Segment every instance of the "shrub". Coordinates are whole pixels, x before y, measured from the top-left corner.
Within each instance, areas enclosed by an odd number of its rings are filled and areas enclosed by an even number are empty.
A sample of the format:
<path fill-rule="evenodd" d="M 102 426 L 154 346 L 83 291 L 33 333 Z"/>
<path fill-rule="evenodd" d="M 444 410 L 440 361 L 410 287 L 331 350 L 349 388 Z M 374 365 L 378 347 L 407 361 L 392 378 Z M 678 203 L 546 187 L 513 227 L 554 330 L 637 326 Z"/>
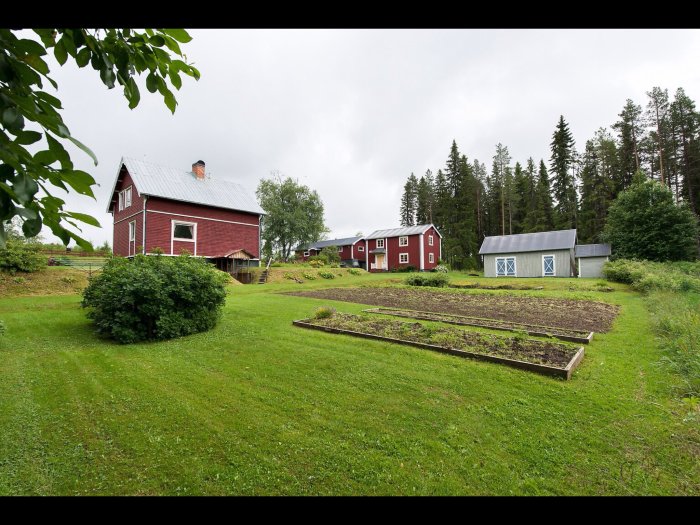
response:
<path fill-rule="evenodd" d="M 0 250 L 0 269 L 12 273 L 19 271 L 28 273 L 38 271 L 47 265 L 47 259 L 40 254 L 41 245 L 35 243 L 31 243 L 18 239 L 8 239 L 6 242 L 6 248 Z"/>
<path fill-rule="evenodd" d="M 308 280 L 314 280 L 317 278 L 309 272 L 307 272 L 302 274 L 303 277 Z"/>
<path fill-rule="evenodd" d="M 61 281 L 67 284 L 73 284 L 77 281 L 75 277 L 69 276 L 65 276 L 60 278 Z"/>
<path fill-rule="evenodd" d="M 330 245 L 332 246 L 327 246 L 322 249 L 319 255 L 319 258 L 323 259 L 326 264 L 336 264 L 340 263 L 341 259 L 340 255 L 338 251 L 338 247 L 334 245 Z"/>
<path fill-rule="evenodd" d="M 441 273 L 448 273 L 449 270 L 447 266 L 445 265 L 438 265 L 431 271 Z"/>
<path fill-rule="evenodd" d="M 332 272 L 320 270 L 318 273 L 319 276 L 325 279 L 333 279 L 336 277 L 335 276 Z"/>
<path fill-rule="evenodd" d="M 284 278 L 290 280 L 294 280 L 295 278 L 295 277 L 292 273 L 288 272 L 285 272 L 283 275 Z"/>
<path fill-rule="evenodd" d="M 412 275 L 406 278 L 405 283 L 412 286 L 446 287 L 449 282 L 448 276 L 442 273 L 429 274 L 425 274 L 417 273 L 419 274 Z"/>
<path fill-rule="evenodd" d="M 354 275 L 361 275 L 362 273 L 362 271 L 358 269 L 354 268 L 351 268 L 347 270 L 349 274 Z"/>
<path fill-rule="evenodd" d="M 321 260 L 317 258 L 313 260 L 309 260 L 309 265 L 313 268 L 318 268 L 324 266 L 324 262 Z"/>
<path fill-rule="evenodd" d="M 329 318 L 333 316 L 336 312 L 335 308 L 322 306 L 316 309 L 314 315 L 314 319 L 320 319 Z"/>
<path fill-rule="evenodd" d="M 137 255 L 133 260 L 114 258 L 108 261 L 102 272 L 91 279 L 83 294 L 82 306 L 90 309 L 87 316 L 94 321 L 98 333 L 124 343 L 132 343 L 144 340 L 160 340 L 183 336 L 208 330 L 214 327 L 221 314 L 221 309 L 225 302 L 227 275 L 201 259 L 187 256 L 171 257 Z"/>
<path fill-rule="evenodd" d="M 0 320 L 0 336 L 2 336 L 4 335 L 6 331 L 6 327 L 4 321 L 2 320 Z"/>
<path fill-rule="evenodd" d="M 415 266 L 411 265 L 399 265 L 391 270 L 392 272 L 397 273 L 411 272 L 415 272 L 416 270 Z"/>
<path fill-rule="evenodd" d="M 691 291 L 700 292 L 700 263 L 658 263 L 650 261 L 642 261 L 620 259 L 606 262 L 603 268 L 603 272 L 609 280 L 629 284 L 636 290 L 646 293 L 656 290 L 683 292 Z"/>

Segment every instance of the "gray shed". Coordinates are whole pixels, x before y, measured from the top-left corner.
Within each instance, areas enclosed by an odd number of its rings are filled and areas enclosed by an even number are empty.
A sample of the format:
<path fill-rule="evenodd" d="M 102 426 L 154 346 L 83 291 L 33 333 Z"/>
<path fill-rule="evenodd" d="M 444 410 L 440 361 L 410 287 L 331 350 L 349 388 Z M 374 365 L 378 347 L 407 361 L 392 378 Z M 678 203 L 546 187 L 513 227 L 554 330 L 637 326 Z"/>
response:
<path fill-rule="evenodd" d="M 598 278 L 603 277 L 602 268 L 603 264 L 608 260 L 611 253 L 611 246 L 608 244 L 588 244 L 586 245 L 576 245 L 575 250 L 575 255 L 577 263 L 579 277 L 594 278 Z"/>
<path fill-rule="evenodd" d="M 545 276 L 562 277 L 572 277 L 576 272 L 574 253 L 576 242 L 576 229 L 522 234 L 485 237 L 479 252 L 483 257 L 484 269 L 484 277 L 508 276 L 513 277 L 541 277 Z"/>

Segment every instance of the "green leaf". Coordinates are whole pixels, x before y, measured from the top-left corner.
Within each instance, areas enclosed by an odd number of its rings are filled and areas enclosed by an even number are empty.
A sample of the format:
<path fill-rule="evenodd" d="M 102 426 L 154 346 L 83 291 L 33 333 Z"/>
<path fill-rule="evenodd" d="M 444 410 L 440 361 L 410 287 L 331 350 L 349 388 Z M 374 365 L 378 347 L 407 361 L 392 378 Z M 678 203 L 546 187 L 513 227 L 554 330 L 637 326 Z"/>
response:
<path fill-rule="evenodd" d="M 32 144 L 38 141 L 42 138 L 42 134 L 38 132 L 34 131 L 20 131 L 16 137 L 15 142 L 19 144 L 26 145 Z"/>
<path fill-rule="evenodd" d="M 42 56 L 47 54 L 46 49 L 40 44 L 34 40 L 28 39 L 20 39 L 15 44 L 15 49 L 26 55 L 31 55 Z"/>
<path fill-rule="evenodd" d="M 24 119 L 22 115 L 16 107 L 8 107 L 3 111 L 2 116 L 2 123 L 7 130 L 13 131 L 17 131 L 21 130 L 24 126 Z"/>
<path fill-rule="evenodd" d="M 174 87 L 179 90 L 181 88 L 182 82 L 180 77 L 176 71 L 170 70 L 169 73 L 169 77 Z"/>
<path fill-rule="evenodd" d="M 146 82 L 146 86 L 149 92 L 154 93 L 157 91 L 158 87 L 157 76 L 152 72 L 151 72 L 147 75 Z"/>
<path fill-rule="evenodd" d="M 100 76 L 104 84 L 110 89 L 114 88 L 115 84 L 114 85 L 115 76 L 114 71 L 110 68 L 105 68 L 100 70 Z"/>
<path fill-rule="evenodd" d="M 79 193 L 85 195 L 94 197 L 91 187 L 96 184 L 94 178 L 86 172 L 79 170 L 61 170 L 60 174 L 64 181 Z"/>
<path fill-rule="evenodd" d="M 54 55 L 56 59 L 60 65 L 64 65 L 67 60 L 67 52 L 62 38 L 54 47 Z"/>
<path fill-rule="evenodd" d="M 76 62 L 79 67 L 82 68 L 86 66 L 90 60 L 91 55 L 90 51 L 88 47 L 84 47 L 84 48 L 80 50 L 77 54 L 76 58 Z"/>
<path fill-rule="evenodd" d="M 52 164 L 58 160 L 54 152 L 50 150 L 42 150 L 37 153 L 33 156 L 33 160 L 38 163 L 43 165 L 48 166 Z"/>
<path fill-rule="evenodd" d="M 96 167 L 98 164 L 98 160 L 96 156 L 92 151 L 92 150 L 83 144 L 83 143 L 76 139 L 70 136 L 67 136 L 68 140 L 69 140 L 79 148 L 89 155 L 93 160 Z"/>
<path fill-rule="evenodd" d="M 27 219 L 34 219 L 38 217 L 38 215 L 37 211 L 31 208 L 16 208 L 15 210 L 17 215 L 18 215 Z"/>
<path fill-rule="evenodd" d="M 68 153 L 60 142 L 53 137 L 47 132 L 46 137 L 50 150 L 60 162 L 62 169 L 73 169 L 73 164 Z"/>
<path fill-rule="evenodd" d="M 182 55 L 182 53 L 177 41 L 172 38 L 168 36 L 164 36 L 165 44 L 171 51 L 180 56 Z"/>
<path fill-rule="evenodd" d="M 162 36 L 158 35 L 154 35 L 149 38 L 149 43 L 154 46 L 160 47 L 164 45 L 165 45 L 165 40 Z"/>
<path fill-rule="evenodd" d="M 127 83 L 130 91 L 129 104 L 129 109 L 134 109 L 138 104 L 140 100 L 140 93 L 137 85 L 133 77 L 129 77 Z"/>
<path fill-rule="evenodd" d="M 192 37 L 183 29 L 163 29 L 162 32 L 172 37 L 178 41 L 182 43 L 186 43 L 191 41 Z"/>
<path fill-rule="evenodd" d="M 40 218 L 36 218 L 34 219 L 28 219 L 23 222 L 22 226 L 22 230 L 26 238 L 34 237 L 39 234 L 42 228 L 42 222 Z"/>
<path fill-rule="evenodd" d="M 75 212 L 68 212 L 67 215 L 80 221 L 93 226 L 101 227 L 99 221 L 95 218 L 89 215 L 81 213 Z"/>
<path fill-rule="evenodd" d="M 37 182 L 30 176 L 23 173 L 19 173 L 15 176 L 12 187 L 15 194 L 21 203 L 25 204 L 31 201 L 34 195 L 38 192 L 39 188 Z"/>
<path fill-rule="evenodd" d="M 58 109 L 62 109 L 61 101 L 57 98 L 43 91 L 39 91 L 35 93 L 39 99 L 44 101 L 54 107 Z"/>
<path fill-rule="evenodd" d="M 160 91 L 163 95 L 165 104 L 170 110 L 174 114 L 177 102 L 172 92 L 166 88 L 166 89 Z"/>
<path fill-rule="evenodd" d="M 22 56 L 22 60 L 33 68 L 40 73 L 46 75 L 50 72 L 47 64 L 40 57 L 36 55 L 27 55 L 23 57 Z"/>

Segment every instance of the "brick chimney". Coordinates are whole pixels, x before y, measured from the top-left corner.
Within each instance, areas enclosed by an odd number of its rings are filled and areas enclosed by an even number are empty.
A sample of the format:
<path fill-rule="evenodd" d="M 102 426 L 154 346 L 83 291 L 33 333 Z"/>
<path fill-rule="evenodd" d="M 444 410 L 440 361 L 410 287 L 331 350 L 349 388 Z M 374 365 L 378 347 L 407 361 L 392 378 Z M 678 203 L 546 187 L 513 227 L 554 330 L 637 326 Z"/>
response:
<path fill-rule="evenodd" d="M 197 179 L 198 180 L 204 180 L 205 178 L 205 162 L 201 160 L 198 160 L 197 162 L 192 165 L 192 171 Z"/>

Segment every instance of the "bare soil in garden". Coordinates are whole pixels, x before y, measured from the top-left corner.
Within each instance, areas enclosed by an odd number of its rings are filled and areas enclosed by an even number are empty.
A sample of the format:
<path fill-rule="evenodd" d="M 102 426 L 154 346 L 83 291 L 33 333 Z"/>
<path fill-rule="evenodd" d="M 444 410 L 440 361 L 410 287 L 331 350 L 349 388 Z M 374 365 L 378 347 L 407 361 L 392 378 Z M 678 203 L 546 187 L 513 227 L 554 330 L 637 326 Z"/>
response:
<path fill-rule="evenodd" d="M 420 343 L 511 359 L 561 368 L 565 368 L 577 352 L 578 347 L 569 344 L 516 337 L 511 337 L 478 333 L 450 327 L 430 327 L 417 322 L 406 322 L 390 319 L 373 317 L 368 315 L 358 315 L 335 313 L 332 317 L 321 319 L 311 319 L 304 321 L 314 325 Z"/>
<path fill-rule="evenodd" d="M 337 288 L 293 292 L 289 294 L 301 296 L 371 305 L 501 320 L 503 321 L 582 331 L 605 332 L 609 330 L 619 310 L 618 306 L 599 302 L 558 298 L 473 294 L 457 291 L 445 291 L 399 288 L 360 287 L 361 288 Z"/>

